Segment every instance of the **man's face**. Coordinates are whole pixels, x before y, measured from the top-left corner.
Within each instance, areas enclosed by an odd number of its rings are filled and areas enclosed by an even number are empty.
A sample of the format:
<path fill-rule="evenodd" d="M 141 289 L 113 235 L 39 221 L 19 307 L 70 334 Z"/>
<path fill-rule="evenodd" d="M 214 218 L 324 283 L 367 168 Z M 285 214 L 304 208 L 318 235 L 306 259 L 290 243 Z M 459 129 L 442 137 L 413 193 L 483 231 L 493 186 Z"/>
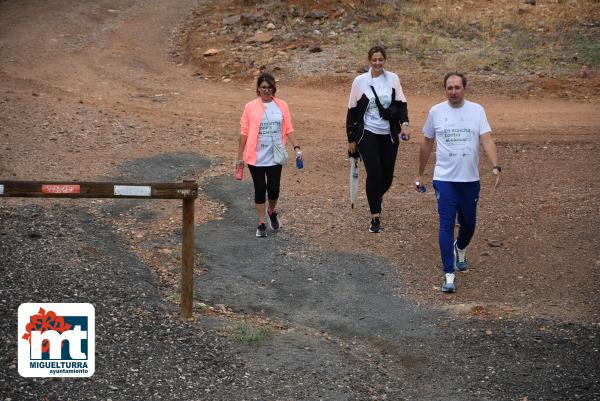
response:
<path fill-rule="evenodd" d="M 447 79 L 445 89 L 446 95 L 451 106 L 458 107 L 462 106 L 464 99 L 465 93 L 465 89 L 463 86 L 461 77 L 457 76 L 451 76 Z"/>

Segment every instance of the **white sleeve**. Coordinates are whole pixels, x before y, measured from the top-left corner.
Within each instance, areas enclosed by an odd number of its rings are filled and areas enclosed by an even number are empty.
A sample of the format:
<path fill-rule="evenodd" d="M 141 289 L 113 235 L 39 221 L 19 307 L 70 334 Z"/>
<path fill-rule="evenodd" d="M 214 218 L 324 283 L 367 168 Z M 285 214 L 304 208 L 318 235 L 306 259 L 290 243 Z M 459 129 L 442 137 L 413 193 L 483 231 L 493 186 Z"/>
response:
<path fill-rule="evenodd" d="M 480 109 L 480 119 L 479 134 L 480 136 L 485 134 L 491 132 L 491 128 L 488 122 L 485 110 L 482 106 Z"/>
<path fill-rule="evenodd" d="M 432 110 L 430 110 L 428 114 L 428 116 L 422 131 L 425 137 L 432 139 L 435 137 L 435 133 L 434 124 L 433 119 L 434 121 Z"/>
<path fill-rule="evenodd" d="M 395 100 L 404 102 L 406 103 L 407 101 L 402 88 L 399 77 L 396 75 L 394 80 L 395 96 Z"/>
<path fill-rule="evenodd" d="M 348 104 L 349 109 L 353 108 L 357 106 L 358 101 L 362 95 L 360 88 L 359 79 L 360 76 L 355 78 L 352 84 L 352 86 Z"/>

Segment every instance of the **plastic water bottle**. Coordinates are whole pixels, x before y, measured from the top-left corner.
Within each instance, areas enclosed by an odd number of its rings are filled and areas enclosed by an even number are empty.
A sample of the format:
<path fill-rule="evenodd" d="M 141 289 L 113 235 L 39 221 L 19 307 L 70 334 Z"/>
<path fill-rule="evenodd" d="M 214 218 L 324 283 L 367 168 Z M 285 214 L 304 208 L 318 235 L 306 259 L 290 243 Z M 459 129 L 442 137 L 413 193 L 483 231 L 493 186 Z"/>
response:
<path fill-rule="evenodd" d="M 303 167 L 303 162 L 301 154 L 301 152 L 297 152 L 296 155 L 296 168 L 298 169 L 302 169 Z"/>
<path fill-rule="evenodd" d="M 242 164 L 238 164 L 236 168 L 235 177 L 236 180 L 242 180 L 243 178 L 244 165 Z"/>
<path fill-rule="evenodd" d="M 417 181 L 416 180 L 415 185 L 417 189 L 420 193 L 425 193 L 427 190 L 425 185 L 420 183 L 421 182 Z"/>

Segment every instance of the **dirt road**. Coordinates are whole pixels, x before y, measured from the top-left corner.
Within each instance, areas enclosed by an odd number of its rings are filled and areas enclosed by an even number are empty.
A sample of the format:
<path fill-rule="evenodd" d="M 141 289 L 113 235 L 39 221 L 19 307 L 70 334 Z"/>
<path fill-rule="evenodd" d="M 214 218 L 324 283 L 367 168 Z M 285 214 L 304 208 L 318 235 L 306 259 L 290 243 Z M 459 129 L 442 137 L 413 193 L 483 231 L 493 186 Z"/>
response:
<path fill-rule="evenodd" d="M 599 390 L 598 375 L 580 375 L 581 369 L 598 365 L 598 349 L 600 237 L 598 159 L 600 124 L 597 99 L 581 102 L 552 99 L 509 99 L 493 93 L 473 93 L 471 98 L 485 105 L 499 146 L 506 184 L 496 192 L 490 190 L 491 176 L 484 162 L 478 232 L 470 252 L 474 269 L 459 279 L 459 292 L 450 298 L 439 294 L 440 272 L 436 238 L 435 201 L 430 195 L 420 197 L 411 190 L 418 145 L 414 139 L 400 150 L 394 187 L 386 198 L 385 233 L 376 237 L 366 232 L 368 217 L 364 193 L 352 212 L 347 201 L 344 123 L 347 87 L 325 82 L 318 87 L 280 81 L 278 94 L 290 104 L 297 133 L 307 158 L 304 171 L 285 170 L 281 208 L 285 229 L 260 252 L 291 254 L 286 262 L 224 258 L 229 252 L 250 253 L 255 247 L 248 181 L 235 187 L 228 180 L 235 155 L 239 117 L 243 104 L 254 97 L 253 82 L 212 82 L 196 78 L 192 67 L 173 63 L 171 34 L 185 23 L 197 1 L 4 1 L 0 2 L 0 177 L 7 179 L 72 180 L 99 180 L 109 177 L 151 177 L 143 174 L 153 171 L 157 179 L 191 177 L 207 186 L 197 207 L 203 268 L 197 272 L 199 301 L 225 305 L 237 313 L 272 317 L 303 333 L 295 337 L 277 336 L 266 346 L 286 363 L 309 361 L 299 344 L 324 353 L 323 359 L 311 359 L 316 372 L 343 376 L 354 369 L 367 371 L 354 391 L 325 393 L 324 399 L 366 399 L 370 396 L 391 399 L 439 399 L 454 382 L 429 386 L 458 364 L 462 373 L 451 399 L 583 399 L 592 399 Z M 115 227 L 114 235 L 151 271 L 162 296 L 176 291 L 178 262 L 171 253 L 155 251 L 167 247 L 160 235 L 176 232 L 180 210 L 174 204 L 142 205 L 123 210 L 113 203 L 78 203 Z M 442 95 L 410 96 L 411 82 L 405 82 L 413 127 L 421 127 L 429 107 Z M 553 344 L 563 364 L 561 387 L 544 385 L 559 377 L 538 342 Z M 492 377 L 492 385 L 477 384 L 467 371 L 489 365 L 509 373 Z M 368 390 L 383 374 L 390 386 L 403 386 L 402 397 L 386 390 Z M 302 393 L 276 392 L 272 399 L 318 399 L 305 387 Z M 25 220 L 21 206 L 39 202 L 3 199 L 3 205 Z M 421 343 L 408 331 L 410 317 L 397 318 L 396 308 L 419 322 Z M 261 348 L 244 350 L 248 363 L 267 364 Z M 560 339 L 565 330 L 586 335 L 569 337 L 579 344 L 573 351 Z M 350 353 L 327 346 L 323 331 L 342 347 L 354 343 Z M 166 157 L 163 171 L 150 170 L 157 157 Z M 248 268 L 248 280 L 240 281 L 230 272 Z M 506 353 L 502 350 L 514 343 L 526 353 Z M 378 273 L 366 276 L 353 258 Z M 503 247 L 489 248 L 487 239 L 501 240 Z M 471 350 L 467 340 L 477 337 L 481 341 Z M 290 288 L 299 294 L 287 300 L 285 294 Z M 229 242 L 238 237 L 244 238 L 238 248 Z M 476 336 L 489 329 L 498 336 Z M 536 365 L 534 378 L 522 379 Z M 337 370 L 327 364 L 328 357 L 336 361 Z M 195 155 L 183 163 L 181 154 Z M 446 362 L 435 368 L 440 354 Z M 257 270 L 266 264 L 272 273 Z M 272 279 L 282 287 L 269 288 Z M 309 287 L 316 283 L 328 283 L 323 287 Z M 522 365 L 514 370 L 515 357 Z M 364 355 L 380 355 L 371 361 Z"/>

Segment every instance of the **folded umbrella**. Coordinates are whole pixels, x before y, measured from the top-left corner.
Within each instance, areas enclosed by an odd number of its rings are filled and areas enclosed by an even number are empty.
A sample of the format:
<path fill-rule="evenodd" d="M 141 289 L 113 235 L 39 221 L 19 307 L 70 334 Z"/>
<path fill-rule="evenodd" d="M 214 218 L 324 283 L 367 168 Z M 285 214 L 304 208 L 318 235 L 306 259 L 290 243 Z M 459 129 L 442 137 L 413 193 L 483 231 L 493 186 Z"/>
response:
<path fill-rule="evenodd" d="M 350 165 L 349 186 L 349 190 L 351 206 L 353 209 L 356 202 L 357 194 L 358 190 L 359 174 L 359 157 L 349 157 Z"/>

